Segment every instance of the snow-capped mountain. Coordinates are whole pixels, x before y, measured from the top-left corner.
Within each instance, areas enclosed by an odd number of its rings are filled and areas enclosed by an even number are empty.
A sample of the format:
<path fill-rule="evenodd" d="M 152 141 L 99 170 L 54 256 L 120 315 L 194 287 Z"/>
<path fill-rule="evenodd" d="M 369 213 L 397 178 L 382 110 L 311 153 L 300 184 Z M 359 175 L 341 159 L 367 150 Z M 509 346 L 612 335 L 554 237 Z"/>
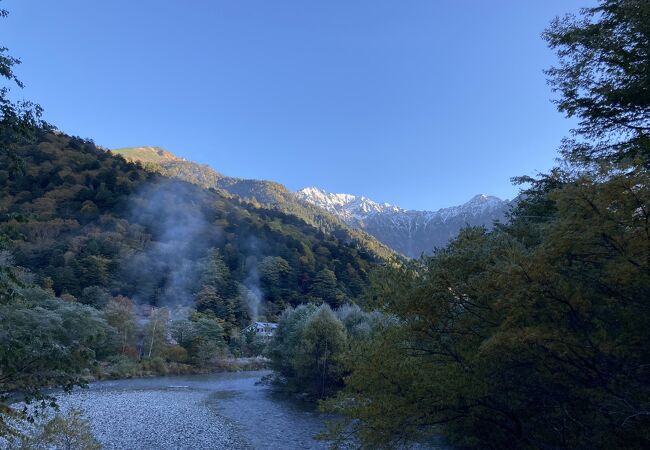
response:
<path fill-rule="evenodd" d="M 434 211 L 407 210 L 387 203 L 378 203 L 366 197 L 347 194 L 335 194 L 313 187 L 309 187 L 296 192 L 297 197 L 302 201 L 322 208 L 337 216 L 351 226 L 362 229 L 398 252 L 411 257 L 419 257 L 422 253 L 429 254 L 436 248 L 446 245 L 463 227 L 482 225 L 490 228 L 496 220 L 502 220 L 510 206 L 511 202 L 492 196 L 481 194 L 475 196 L 464 204 Z"/>
<path fill-rule="evenodd" d="M 299 199 L 320 207 L 338 216 L 347 222 L 352 223 L 356 220 L 361 220 L 373 213 L 396 212 L 402 211 L 401 208 L 385 203 L 381 204 L 374 201 L 363 196 L 356 196 L 348 194 L 335 194 L 313 187 L 309 187 L 301 190 L 296 193 Z"/>

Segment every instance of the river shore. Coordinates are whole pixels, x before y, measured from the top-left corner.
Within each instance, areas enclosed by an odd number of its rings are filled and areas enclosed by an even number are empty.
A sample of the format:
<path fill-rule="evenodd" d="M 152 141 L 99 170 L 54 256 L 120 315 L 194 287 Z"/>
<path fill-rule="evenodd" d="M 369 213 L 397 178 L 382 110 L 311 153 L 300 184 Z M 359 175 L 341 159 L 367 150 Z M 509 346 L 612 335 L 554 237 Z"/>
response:
<path fill-rule="evenodd" d="M 180 388 L 171 386 L 152 389 L 123 390 L 100 387 L 74 391 L 72 394 L 59 396 L 58 401 L 63 412 L 74 408 L 82 411 L 90 425 L 94 436 L 101 444 L 104 449 L 128 450 L 137 449 L 154 449 L 167 450 L 188 448 L 213 449 L 248 449 L 252 448 L 243 435 L 232 422 L 215 412 L 208 403 L 208 392 Z"/>
<path fill-rule="evenodd" d="M 258 381 L 271 372 L 265 370 L 216 373 L 203 375 L 191 375 L 111 380 L 90 383 L 88 388 L 75 388 L 71 394 L 55 393 L 62 413 L 74 409 L 80 410 L 92 429 L 92 433 L 105 449 L 161 449 L 325 449 L 328 445 L 312 438 L 324 429 L 326 417 L 309 404 L 293 401 L 275 393 L 268 385 Z"/>
<path fill-rule="evenodd" d="M 88 372 L 85 378 L 87 382 L 93 382 L 107 380 L 112 380 L 181 375 L 201 375 L 228 372 L 251 371 L 263 370 L 267 369 L 270 361 L 266 358 L 259 356 L 255 357 L 226 358 L 209 367 L 199 367 L 195 365 L 180 363 L 170 363 L 160 359 L 137 361 L 127 358 L 122 358 L 109 362 L 100 362 L 94 370 Z"/>

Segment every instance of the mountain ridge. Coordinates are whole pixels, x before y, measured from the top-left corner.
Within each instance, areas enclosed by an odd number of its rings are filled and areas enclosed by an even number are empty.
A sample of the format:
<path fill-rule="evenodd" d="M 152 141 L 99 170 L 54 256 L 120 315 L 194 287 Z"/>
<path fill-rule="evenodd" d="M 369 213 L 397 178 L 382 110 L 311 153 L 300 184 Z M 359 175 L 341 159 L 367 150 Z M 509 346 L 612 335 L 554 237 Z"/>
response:
<path fill-rule="evenodd" d="M 176 161 L 185 161 L 185 159 L 177 156 L 161 147 L 155 146 L 139 146 L 137 147 L 125 147 L 111 150 L 111 152 L 115 154 L 125 155 L 129 156 L 125 159 L 136 160 L 143 162 L 153 162 Z"/>
<path fill-rule="evenodd" d="M 464 226 L 484 226 L 490 229 L 494 222 L 505 220 L 506 212 L 514 202 L 485 194 L 477 194 L 468 201 L 460 205 L 443 208 L 434 211 L 406 209 L 387 203 L 379 203 L 367 197 L 338 193 L 331 193 L 315 187 L 300 189 L 296 194 L 302 201 L 316 205 L 339 217 L 350 226 L 362 229 L 393 249 L 407 256 L 416 258 L 423 254 L 429 254 L 437 248 L 445 246 Z"/>
<path fill-rule="evenodd" d="M 405 208 L 385 202 L 381 203 L 362 195 L 358 195 L 343 193 L 330 193 L 320 188 L 314 186 L 310 186 L 299 190 L 295 193 L 302 199 L 314 203 L 322 203 L 322 207 L 342 215 L 347 211 L 351 215 L 392 212 L 411 213 L 421 213 L 429 215 L 434 215 L 439 214 L 449 216 L 446 213 L 456 214 L 465 209 L 471 208 L 485 209 L 485 206 L 491 205 L 495 203 L 508 202 L 509 200 L 486 194 L 477 194 L 463 204 L 454 206 L 440 208 L 436 210 L 422 210 Z M 340 205 L 341 209 L 337 209 Z"/>
<path fill-rule="evenodd" d="M 310 224 L 345 241 L 357 241 L 382 258 L 389 259 L 396 253 L 416 259 L 423 254 L 430 254 L 437 248 L 444 247 L 464 226 L 485 226 L 490 229 L 494 222 L 504 220 L 511 201 L 484 194 L 478 194 L 463 204 L 431 211 L 406 209 L 387 203 L 379 203 L 367 197 L 348 194 L 334 194 L 313 186 L 292 192 L 280 183 L 273 181 L 238 178 L 225 175 L 208 166 L 181 158 L 159 147 L 126 147 L 110 151 L 130 161 L 141 163 L 146 169 L 194 183 L 205 188 L 215 189 L 226 195 L 234 195 L 254 204 L 279 210 L 295 215 Z"/>
<path fill-rule="evenodd" d="M 201 164 L 178 157 L 154 160 L 141 157 L 151 155 L 151 148 L 173 154 L 159 147 L 124 147 L 109 152 L 121 156 L 128 161 L 140 163 L 145 169 L 162 175 L 177 178 L 210 189 L 214 189 L 226 196 L 235 196 L 260 207 L 275 209 L 295 216 L 324 232 L 345 242 L 356 242 L 381 259 L 392 260 L 397 256 L 394 251 L 360 229 L 351 227 L 334 215 L 321 208 L 298 199 L 296 195 L 280 183 L 273 181 L 240 178 L 227 176 L 205 164 Z"/>

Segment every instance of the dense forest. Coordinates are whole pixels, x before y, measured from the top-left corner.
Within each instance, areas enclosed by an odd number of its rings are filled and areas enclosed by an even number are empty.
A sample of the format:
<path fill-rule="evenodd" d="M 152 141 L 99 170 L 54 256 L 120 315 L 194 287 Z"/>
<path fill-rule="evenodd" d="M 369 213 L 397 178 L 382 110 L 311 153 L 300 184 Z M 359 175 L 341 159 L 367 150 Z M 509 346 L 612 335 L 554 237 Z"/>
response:
<path fill-rule="evenodd" d="M 239 354 L 239 331 L 253 320 L 272 319 L 285 307 L 309 301 L 324 302 L 337 306 L 358 297 L 366 285 L 369 270 L 380 262 L 375 255 L 353 242 L 343 242 L 320 231 L 296 217 L 275 210 L 262 208 L 183 182 L 162 177 L 97 148 L 90 142 L 38 128 L 30 138 L 33 143 L 13 147 L 0 155 L 2 204 L 0 231 L 3 271 L 14 283 L 3 282 L 4 297 L 18 297 L 27 302 L 35 298 L 88 306 L 77 311 L 101 311 L 107 318 L 115 309 L 132 310 L 132 316 L 148 317 L 160 307 L 171 317 L 186 317 L 193 314 L 208 316 L 233 354 Z M 142 355 L 143 340 L 133 336 L 119 352 Z M 122 319 L 116 319 L 112 326 L 117 327 Z M 132 349 L 139 341 L 141 350 Z"/>
<path fill-rule="evenodd" d="M 68 295 L 86 304 L 94 301 L 84 297 L 84 289 L 95 287 L 112 296 L 122 295 L 146 304 L 171 307 L 192 305 L 195 294 L 210 283 L 222 283 L 218 293 L 223 297 L 223 307 L 230 309 L 232 325 L 241 326 L 251 319 L 247 297 L 254 295 L 264 298 L 264 310 L 258 313 L 272 317 L 287 305 L 296 305 L 311 295 L 336 304 L 360 295 L 369 268 L 378 260 L 367 250 L 353 241 L 343 242 L 310 226 L 294 216 L 248 204 L 189 184 L 155 175 L 134 164 L 96 148 L 92 143 L 60 134 L 41 132 L 36 143 L 15 148 L 10 156 L 20 162 L 12 168 L 8 153 L 1 156 L 2 217 L 1 230 L 4 244 L 17 265 L 31 270 L 38 278 L 38 282 L 52 289 L 57 296 Z M 329 293 L 318 286 L 330 281 Z"/>
<path fill-rule="evenodd" d="M 392 259 L 396 257 L 393 251 L 365 232 L 351 227 L 329 212 L 301 200 L 280 183 L 265 180 L 245 179 L 226 176 L 206 165 L 200 164 L 180 158 L 159 147 L 130 147 L 111 150 L 112 153 L 120 155 L 129 161 L 140 162 L 145 169 L 168 177 L 177 178 L 208 189 L 215 189 L 226 197 L 236 196 L 254 205 L 283 212 L 299 218 L 322 231 L 345 242 L 356 242 L 381 259 Z"/>

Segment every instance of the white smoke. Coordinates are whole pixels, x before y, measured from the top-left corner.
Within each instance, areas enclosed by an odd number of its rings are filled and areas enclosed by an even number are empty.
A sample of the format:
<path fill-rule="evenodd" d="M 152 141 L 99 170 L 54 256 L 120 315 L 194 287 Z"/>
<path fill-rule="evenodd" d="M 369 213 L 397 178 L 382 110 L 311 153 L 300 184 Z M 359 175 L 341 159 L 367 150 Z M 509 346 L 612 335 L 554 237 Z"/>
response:
<path fill-rule="evenodd" d="M 163 180 L 148 185 L 131 199 L 131 215 L 132 221 L 141 225 L 152 235 L 152 242 L 145 244 L 146 251 L 134 254 L 127 269 L 134 286 L 136 301 L 176 309 L 193 305 L 193 288 L 198 277 L 197 270 L 197 262 L 204 254 L 211 242 L 218 240 L 220 233 L 218 228 L 207 221 L 202 210 L 203 191 L 185 183 L 168 180 Z"/>
<path fill-rule="evenodd" d="M 243 295 L 248 307 L 252 321 L 257 321 L 263 312 L 263 293 L 260 287 L 260 280 L 258 266 L 258 257 L 259 251 L 257 239 L 253 237 L 249 239 L 248 244 L 250 255 L 246 258 L 245 267 L 247 274 L 244 283 Z"/>

